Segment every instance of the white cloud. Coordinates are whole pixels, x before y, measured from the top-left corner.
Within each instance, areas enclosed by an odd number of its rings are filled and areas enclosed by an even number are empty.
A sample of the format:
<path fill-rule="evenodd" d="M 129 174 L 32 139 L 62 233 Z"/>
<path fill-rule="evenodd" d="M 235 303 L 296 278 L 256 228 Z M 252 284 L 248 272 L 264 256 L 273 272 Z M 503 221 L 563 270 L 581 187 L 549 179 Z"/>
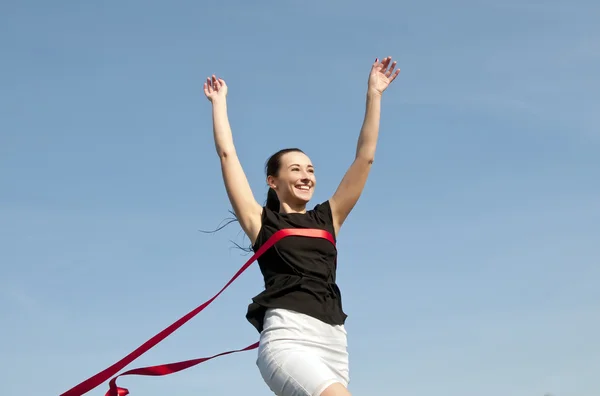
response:
<path fill-rule="evenodd" d="M 29 311 L 27 312 L 35 311 L 40 309 L 39 301 L 35 298 L 33 294 L 29 292 L 22 287 L 18 285 L 14 284 L 7 284 L 5 283 L 0 286 L 0 296 L 7 300 L 12 305 L 16 305 L 19 310 Z"/>

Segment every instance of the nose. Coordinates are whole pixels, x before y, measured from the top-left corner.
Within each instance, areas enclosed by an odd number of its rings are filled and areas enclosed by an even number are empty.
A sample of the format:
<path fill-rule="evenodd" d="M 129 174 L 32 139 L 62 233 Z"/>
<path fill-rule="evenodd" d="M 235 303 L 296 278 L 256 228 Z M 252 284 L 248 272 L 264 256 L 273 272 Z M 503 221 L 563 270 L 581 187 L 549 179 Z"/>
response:
<path fill-rule="evenodd" d="M 309 178 L 309 174 L 306 169 L 305 171 L 304 169 L 302 170 L 301 171 L 301 176 L 303 181 L 308 180 Z"/>

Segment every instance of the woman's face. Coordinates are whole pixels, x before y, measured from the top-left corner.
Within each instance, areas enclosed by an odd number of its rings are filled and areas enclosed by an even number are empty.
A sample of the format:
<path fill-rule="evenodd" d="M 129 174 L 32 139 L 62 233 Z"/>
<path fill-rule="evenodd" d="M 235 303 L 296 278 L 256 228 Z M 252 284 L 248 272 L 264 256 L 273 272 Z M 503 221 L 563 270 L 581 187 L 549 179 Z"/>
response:
<path fill-rule="evenodd" d="M 277 176 L 268 176 L 268 184 L 276 191 L 281 202 L 285 202 L 292 205 L 299 204 L 306 204 L 312 197 L 316 183 L 314 168 L 309 158 L 306 154 L 299 152 L 291 152 L 284 154 L 281 158 L 281 165 Z"/>

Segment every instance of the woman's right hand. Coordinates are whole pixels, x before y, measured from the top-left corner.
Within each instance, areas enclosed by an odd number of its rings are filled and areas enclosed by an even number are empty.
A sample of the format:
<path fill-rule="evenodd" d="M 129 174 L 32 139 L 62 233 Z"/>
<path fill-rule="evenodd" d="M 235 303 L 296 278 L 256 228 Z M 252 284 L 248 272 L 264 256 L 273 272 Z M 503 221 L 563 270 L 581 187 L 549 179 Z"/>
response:
<path fill-rule="evenodd" d="M 227 85 L 223 79 L 217 79 L 215 75 L 211 76 L 213 77 L 208 77 L 204 85 L 204 92 L 208 100 L 212 102 L 216 99 L 224 99 L 227 94 Z"/>

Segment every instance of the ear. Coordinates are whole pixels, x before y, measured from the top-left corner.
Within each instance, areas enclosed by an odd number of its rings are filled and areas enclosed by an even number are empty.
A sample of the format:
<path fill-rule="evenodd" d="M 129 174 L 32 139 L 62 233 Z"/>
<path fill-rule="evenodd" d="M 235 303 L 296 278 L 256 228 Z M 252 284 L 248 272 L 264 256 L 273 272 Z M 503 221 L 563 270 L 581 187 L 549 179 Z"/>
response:
<path fill-rule="evenodd" d="M 276 181 L 274 177 L 272 176 L 268 176 L 267 179 L 267 183 L 271 188 L 276 189 Z"/>

